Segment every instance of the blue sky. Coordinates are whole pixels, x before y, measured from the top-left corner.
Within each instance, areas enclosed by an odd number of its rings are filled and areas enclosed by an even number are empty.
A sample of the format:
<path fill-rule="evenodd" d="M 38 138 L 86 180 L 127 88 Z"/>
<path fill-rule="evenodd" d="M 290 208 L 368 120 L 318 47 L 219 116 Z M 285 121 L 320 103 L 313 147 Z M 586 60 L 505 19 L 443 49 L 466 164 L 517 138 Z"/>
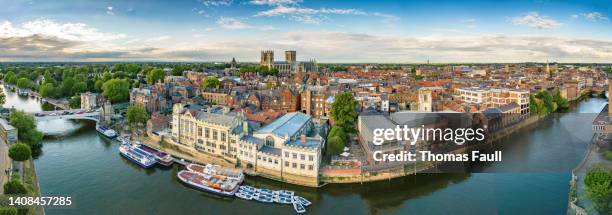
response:
<path fill-rule="evenodd" d="M 609 1 L 369 1 L 293 0 L 209 0 L 153 1 L 18 0 L 8 1 L 0 0 L 0 57 L 0 61 L 123 61 L 146 60 L 195 61 L 227 61 L 233 57 L 240 61 L 257 62 L 261 49 L 272 49 L 280 53 L 285 50 L 297 50 L 299 60 L 316 59 L 320 62 L 377 62 L 418 63 L 427 61 L 436 62 L 519 62 L 530 61 L 595 62 L 612 63 L 612 7 Z"/>

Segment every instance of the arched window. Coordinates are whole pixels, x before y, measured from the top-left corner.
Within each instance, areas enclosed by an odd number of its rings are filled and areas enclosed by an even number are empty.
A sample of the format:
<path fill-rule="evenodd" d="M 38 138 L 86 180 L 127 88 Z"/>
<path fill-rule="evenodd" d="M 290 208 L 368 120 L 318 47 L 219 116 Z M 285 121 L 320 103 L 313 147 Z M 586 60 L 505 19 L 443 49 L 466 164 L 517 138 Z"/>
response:
<path fill-rule="evenodd" d="M 274 140 L 271 136 L 267 136 L 265 141 L 265 145 L 268 146 L 274 146 Z"/>

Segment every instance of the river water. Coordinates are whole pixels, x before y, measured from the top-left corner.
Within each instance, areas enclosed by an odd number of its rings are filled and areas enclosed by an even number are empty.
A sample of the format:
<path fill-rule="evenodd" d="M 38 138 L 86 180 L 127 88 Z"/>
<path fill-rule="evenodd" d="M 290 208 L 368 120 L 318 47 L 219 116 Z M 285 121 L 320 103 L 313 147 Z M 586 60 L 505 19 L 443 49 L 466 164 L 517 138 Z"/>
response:
<path fill-rule="evenodd" d="M 476 173 L 454 174 L 423 174 L 393 180 L 362 184 L 344 185 L 328 185 L 318 189 L 295 186 L 260 178 L 247 178 L 246 183 L 259 187 L 294 190 L 314 203 L 307 209 L 310 214 L 535 214 L 565 214 L 569 190 L 570 170 L 578 164 L 584 155 L 586 147 L 592 136 L 590 124 L 594 116 L 607 102 L 601 98 L 591 98 L 579 103 L 567 113 L 553 116 L 540 123 L 523 129 L 496 143 L 503 151 L 503 161 L 476 168 Z M 72 196 L 74 206 L 67 208 L 45 208 L 46 214 L 289 214 L 294 212 L 290 206 L 267 204 L 237 199 L 223 199 L 185 187 L 175 177 L 179 167 L 144 170 L 122 158 L 118 153 L 118 143 L 109 141 L 96 134 L 94 122 L 64 120 L 38 121 L 38 128 L 49 135 L 43 142 L 43 153 L 35 161 L 42 196 Z M 51 108 L 31 98 L 21 97 L 7 91 L 7 103 L 3 106 L 32 111 Z"/>

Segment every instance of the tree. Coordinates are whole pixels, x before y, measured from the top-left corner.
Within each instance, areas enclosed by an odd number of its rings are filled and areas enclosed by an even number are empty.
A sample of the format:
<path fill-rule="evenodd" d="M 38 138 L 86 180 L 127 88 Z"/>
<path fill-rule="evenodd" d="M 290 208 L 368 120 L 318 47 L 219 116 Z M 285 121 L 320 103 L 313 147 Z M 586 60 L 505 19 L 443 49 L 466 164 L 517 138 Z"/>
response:
<path fill-rule="evenodd" d="M 22 88 L 30 88 L 32 85 L 31 81 L 27 78 L 19 78 L 16 83 L 17 87 Z"/>
<path fill-rule="evenodd" d="M 40 145 L 40 141 L 42 140 L 43 134 L 36 129 L 35 121 L 33 117 L 27 114 L 22 111 L 15 111 L 10 114 L 9 119 L 9 123 L 13 126 L 18 129 L 18 139 L 19 141 L 27 144 L 32 148 L 33 154 L 37 154 L 37 150 L 39 149 Z"/>
<path fill-rule="evenodd" d="M 97 92 L 101 92 L 102 90 L 102 89 L 104 82 L 103 80 L 96 80 L 94 86 L 94 90 Z"/>
<path fill-rule="evenodd" d="M 104 96 L 114 103 L 117 102 L 122 102 L 126 101 L 129 97 L 129 93 L 130 83 L 125 79 L 111 79 L 103 84 L 102 88 Z"/>
<path fill-rule="evenodd" d="M 549 92 L 545 90 L 543 90 L 536 94 L 536 98 L 540 99 L 544 104 L 544 106 L 546 109 L 546 113 L 552 113 L 552 112 L 556 111 L 556 104 L 554 103 L 552 95 Z"/>
<path fill-rule="evenodd" d="M 71 96 L 73 88 L 76 82 L 75 81 L 72 77 L 66 77 L 62 82 L 60 87 L 61 89 L 61 94 L 64 96 Z"/>
<path fill-rule="evenodd" d="M 565 109 L 569 108 L 569 104 L 568 100 L 562 97 L 559 89 L 556 89 L 554 94 L 553 96 L 553 100 L 557 105 L 557 109 L 561 110 L 565 110 Z"/>
<path fill-rule="evenodd" d="M 84 82 L 78 82 L 73 85 L 70 96 L 75 95 L 80 95 L 80 93 L 83 93 L 87 91 L 88 90 L 87 83 L 83 81 Z"/>
<path fill-rule="evenodd" d="M 586 192 L 588 197 L 593 201 L 594 205 L 601 214 L 609 214 L 610 210 L 610 205 L 612 202 L 612 171 L 604 167 L 600 166 L 595 166 L 588 170 L 584 180 L 586 187 Z"/>
<path fill-rule="evenodd" d="M 16 215 L 18 214 L 18 210 L 17 208 L 5 207 L 0 207 L 0 215 Z"/>
<path fill-rule="evenodd" d="M 25 186 L 23 186 L 19 180 L 11 179 L 13 180 L 11 180 L 4 184 L 4 194 L 9 195 L 23 195 L 28 193 L 28 192 Z"/>
<path fill-rule="evenodd" d="M 203 87 L 206 88 L 218 88 L 220 86 L 220 82 L 217 78 L 216 76 L 210 76 L 205 80 L 203 82 Z"/>
<path fill-rule="evenodd" d="M 71 109 L 72 108 L 75 109 L 80 108 L 81 104 L 81 97 L 79 96 L 72 96 L 69 101 L 69 105 Z"/>
<path fill-rule="evenodd" d="M 6 96 L 3 90 L 3 88 L 0 88 L 0 106 L 4 104 L 6 101 Z"/>
<path fill-rule="evenodd" d="M 9 71 L 4 77 L 4 82 L 6 82 L 8 84 L 14 84 L 12 85 L 16 84 L 17 80 L 17 76 L 16 75 L 13 71 Z"/>
<path fill-rule="evenodd" d="M 146 110 L 143 106 L 139 104 L 135 104 L 128 107 L 127 112 L 127 119 L 130 124 L 137 123 L 146 123 L 146 122 L 149 118 L 149 116 Z"/>
<path fill-rule="evenodd" d="M 9 157 L 15 161 L 23 161 L 28 160 L 31 156 L 31 150 L 29 146 L 25 144 L 21 143 L 19 143 L 12 145 L 9 149 Z"/>
<path fill-rule="evenodd" d="M 334 154 L 338 154 L 342 152 L 348 140 L 348 137 L 346 133 L 343 128 L 336 125 L 333 125 L 328 135 L 327 140 L 327 148 L 329 153 Z"/>
<path fill-rule="evenodd" d="M 354 125 L 356 121 L 358 114 L 356 108 L 358 103 L 354 98 L 351 92 L 342 92 L 344 93 L 337 94 L 333 103 L 332 102 L 331 117 L 333 118 L 335 125 L 342 127 L 345 132 L 354 132 Z"/>
<path fill-rule="evenodd" d="M 162 80 L 163 80 L 165 76 L 165 72 L 161 69 L 153 69 L 147 73 L 147 78 L 146 76 L 147 83 L 151 84 L 155 84 L 157 81 Z"/>
<path fill-rule="evenodd" d="M 59 92 L 57 88 L 55 87 L 53 83 L 44 83 L 44 84 L 40 86 L 39 90 L 38 90 L 41 96 L 44 97 L 51 98 L 55 98 L 59 97 Z"/>

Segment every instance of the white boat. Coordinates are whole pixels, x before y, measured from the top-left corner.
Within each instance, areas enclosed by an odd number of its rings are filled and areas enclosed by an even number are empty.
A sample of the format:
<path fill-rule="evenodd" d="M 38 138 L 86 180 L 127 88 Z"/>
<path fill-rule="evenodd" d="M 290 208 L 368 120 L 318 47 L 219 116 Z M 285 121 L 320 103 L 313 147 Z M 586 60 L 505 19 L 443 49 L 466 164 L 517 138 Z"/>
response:
<path fill-rule="evenodd" d="M 245 192 L 238 192 L 234 195 L 236 195 L 236 197 L 246 200 L 251 200 L 253 199 L 253 195 L 249 193 Z"/>
<path fill-rule="evenodd" d="M 293 196 L 293 201 L 294 203 L 297 202 L 304 206 L 307 206 L 311 205 L 311 202 L 304 198 L 299 196 Z"/>
<path fill-rule="evenodd" d="M 97 123 L 96 126 L 96 130 L 100 133 L 104 135 L 106 137 L 111 139 L 116 137 L 117 135 L 117 134 L 114 130 L 107 127 L 103 125 Z"/>
<path fill-rule="evenodd" d="M 266 203 L 270 203 L 273 202 L 273 198 L 272 195 L 268 195 L 259 193 L 256 193 L 253 197 L 253 199 L 258 201 Z"/>
<path fill-rule="evenodd" d="M 306 210 L 304 206 L 298 202 L 293 202 L 293 207 L 296 212 L 302 214 L 300 213 L 305 213 L 306 211 Z"/>
<path fill-rule="evenodd" d="M 247 185 L 244 186 L 240 186 L 239 190 L 247 191 L 253 193 L 257 192 L 257 189 L 253 187 L 249 186 L 245 186 Z"/>
<path fill-rule="evenodd" d="M 282 204 L 292 204 L 293 202 L 292 197 L 282 196 L 283 195 L 279 196 L 278 195 L 276 202 Z"/>
<path fill-rule="evenodd" d="M 268 189 L 262 188 L 260 189 L 258 189 L 257 192 L 261 194 L 268 195 L 272 196 L 274 193 L 273 191 Z"/>
<path fill-rule="evenodd" d="M 280 197 L 281 196 L 288 196 L 292 197 L 294 196 L 294 192 L 292 191 L 284 190 L 280 190 L 278 192 Z"/>
<path fill-rule="evenodd" d="M 189 164 L 185 167 L 191 171 L 196 172 L 207 175 L 221 175 L 233 180 L 239 181 L 240 184 L 244 179 L 244 175 L 242 171 L 238 169 L 223 167 L 219 165 L 207 164 L 203 166 L 204 165 L 193 164 Z"/>

